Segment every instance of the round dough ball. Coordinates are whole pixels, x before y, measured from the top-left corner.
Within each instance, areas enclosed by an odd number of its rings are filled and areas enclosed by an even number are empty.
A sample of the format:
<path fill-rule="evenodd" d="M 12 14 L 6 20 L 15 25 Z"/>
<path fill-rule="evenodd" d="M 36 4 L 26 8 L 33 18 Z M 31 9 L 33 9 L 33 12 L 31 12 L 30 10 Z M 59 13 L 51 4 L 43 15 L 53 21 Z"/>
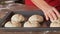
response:
<path fill-rule="evenodd" d="M 50 24 L 50 27 L 60 27 L 60 23 L 59 23 L 54 22 Z"/>
<path fill-rule="evenodd" d="M 51 20 L 51 22 L 56 23 L 60 23 L 60 19 L 56 19 L 58 20 Z"/>
<path fill-rule="evenodd" d="M 5 25 L 5 27 L 21 27 L 21 24 L 20 23 L 12 24 L 9 20 Z"/>
<path fill-rule="evenodd" d="M 39 22 L 43 22 L 43 17 L 39 15 L 32 15 L 29 19 L 30 22 L 34 22 L 32 21 Z"/>
<path fill-rule="evenodd" d="M 23 15 L 19 14 L 16 14 L 12 16 L 11 20 L 12 24 L 13 22 L 17 22 L 16 23 L 25 21 L 25 19 Z"/>
<path fill-rule="evenodd" d="M 5 27 L 13 27 L 11 22 L 9 20 L 5 25 Z"/>
<path fill-rule="evenodd" d="M 37 22 L 32 23 L 28 21 L 24 23 L 24 27 L 40 27 L 40 24 Z"/>
<path fill-rule="evenodd" d="M 20 23 L 13 23 L 12 25 L 15 27 L 22 27 L 22 24 Z"/>

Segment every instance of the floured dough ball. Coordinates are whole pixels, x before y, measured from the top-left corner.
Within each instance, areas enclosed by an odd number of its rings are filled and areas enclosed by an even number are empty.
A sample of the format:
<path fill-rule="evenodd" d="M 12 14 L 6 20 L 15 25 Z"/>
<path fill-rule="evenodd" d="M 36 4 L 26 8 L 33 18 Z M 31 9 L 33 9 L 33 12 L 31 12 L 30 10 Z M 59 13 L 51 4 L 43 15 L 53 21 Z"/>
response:
<path fill-rule="evenodd" d="M 22 27 L 22 24 L 20 23 L 13 23 L 11 24 L 15 27 Z"/>
<path fill-rule="evenodd" d="M 60 23 L 60 19 L 56 19 L 58 20 L 51 20 L 51 22 L 56 23 Z"/>
<path fill-rule="evenodd" d="M 59 19 L 53 20 L 50 21 L 52 22 L 55 23 L 53 22 L 60 23 L 60 16 L 57 18 Z"/>
<path fill-rule="evenodd" d="M 25 21 L 25 19 L 23 15 L 19 14 L 16 14 L 12 16 L 11 20 L 12 24 L 13 22 L 17 22 L 16 23 Z"/>
<path fill-rule="evenodd" d="M 12 23 L 9 21 L 5 24 L 5 27 L 13 27 Z"/>
<path fill-rule="evenodd" d="M 9 20 L 5 25 L 4 27 L 21 27 L 21 23 L 12 24 Z"/>
<path fill-rule="evenodd" d="M 60 27 L 60 23 L 54 22 L 55 23 L 51 23 L 50 26 L 51 27 Z"/>
<path fill-rule="evenodd" d="M 24 23 L 24 27 L 40 27 L 40 24 L 37 22 L 32 23 L 28 21 Z"/>
<path fill-rule="evenodd" d="M 39 22 L 43 22 L 43 17 L 39 15 L 32 15 L 29 19 L 30 22 L 34 22 L 32 21 Z"/>

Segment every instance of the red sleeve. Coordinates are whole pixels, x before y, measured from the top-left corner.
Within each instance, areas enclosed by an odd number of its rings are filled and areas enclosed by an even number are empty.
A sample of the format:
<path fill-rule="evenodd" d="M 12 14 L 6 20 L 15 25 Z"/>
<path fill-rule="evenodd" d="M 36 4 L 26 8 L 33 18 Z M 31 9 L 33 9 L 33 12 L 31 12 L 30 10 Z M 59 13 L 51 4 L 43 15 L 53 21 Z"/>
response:
<path fill-rule="evenodd" d="M 58 10 L 60 10 L 60 0 L 49 0 L 51 1 L 45 0 L 48 4 L 54 7 Z"/>
<path fill-rule="evenodd" d="M 30 1 L 32 0 L 25 0 L 25 4 L 28 5 L 33 6 L 34 4 Z"/>
<path fill-rule="evenodd" d="M 54 7 L 56 7 L 59 11 L 60 9 L 60 0 L 45 0 L 48 4 Z M 25 3 L 26 5 L 35 6 L 31 1 L 32 0 L 25 0 Z"/>
<path fill-rule="evenodd" d="M 56 6 L 60 6 L 60 0 L 49 0 L 51 1 L 45 0 L 49 5 L 56 7 Z"/>

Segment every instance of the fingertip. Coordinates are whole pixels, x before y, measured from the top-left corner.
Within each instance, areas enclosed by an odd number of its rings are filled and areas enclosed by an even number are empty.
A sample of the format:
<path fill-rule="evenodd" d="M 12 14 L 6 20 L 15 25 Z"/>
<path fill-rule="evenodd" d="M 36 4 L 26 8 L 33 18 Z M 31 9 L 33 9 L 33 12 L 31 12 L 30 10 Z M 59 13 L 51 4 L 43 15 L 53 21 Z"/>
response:
<path fill-rule="evenodd" d="M 48 20 L 50 19 L 46 17 L 47 22 Z"/>
<path fill-rule="evenodd" d="M 59 18 L 60 14 L 57 9 L 53 7 L 53 8 L 54 11 Z"/>

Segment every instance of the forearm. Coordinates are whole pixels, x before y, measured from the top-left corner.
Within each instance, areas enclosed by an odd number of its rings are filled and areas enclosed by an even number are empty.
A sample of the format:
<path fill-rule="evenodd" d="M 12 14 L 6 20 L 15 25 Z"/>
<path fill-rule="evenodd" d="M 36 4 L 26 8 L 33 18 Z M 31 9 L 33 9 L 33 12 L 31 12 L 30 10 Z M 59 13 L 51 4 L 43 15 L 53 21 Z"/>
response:
<path fill-rule="evenodd" d="M 37 7 L 43 10 L 44 10 L 50 7 L 50 5 L 49 5 L 43 0 L 31 0 Z"/>

